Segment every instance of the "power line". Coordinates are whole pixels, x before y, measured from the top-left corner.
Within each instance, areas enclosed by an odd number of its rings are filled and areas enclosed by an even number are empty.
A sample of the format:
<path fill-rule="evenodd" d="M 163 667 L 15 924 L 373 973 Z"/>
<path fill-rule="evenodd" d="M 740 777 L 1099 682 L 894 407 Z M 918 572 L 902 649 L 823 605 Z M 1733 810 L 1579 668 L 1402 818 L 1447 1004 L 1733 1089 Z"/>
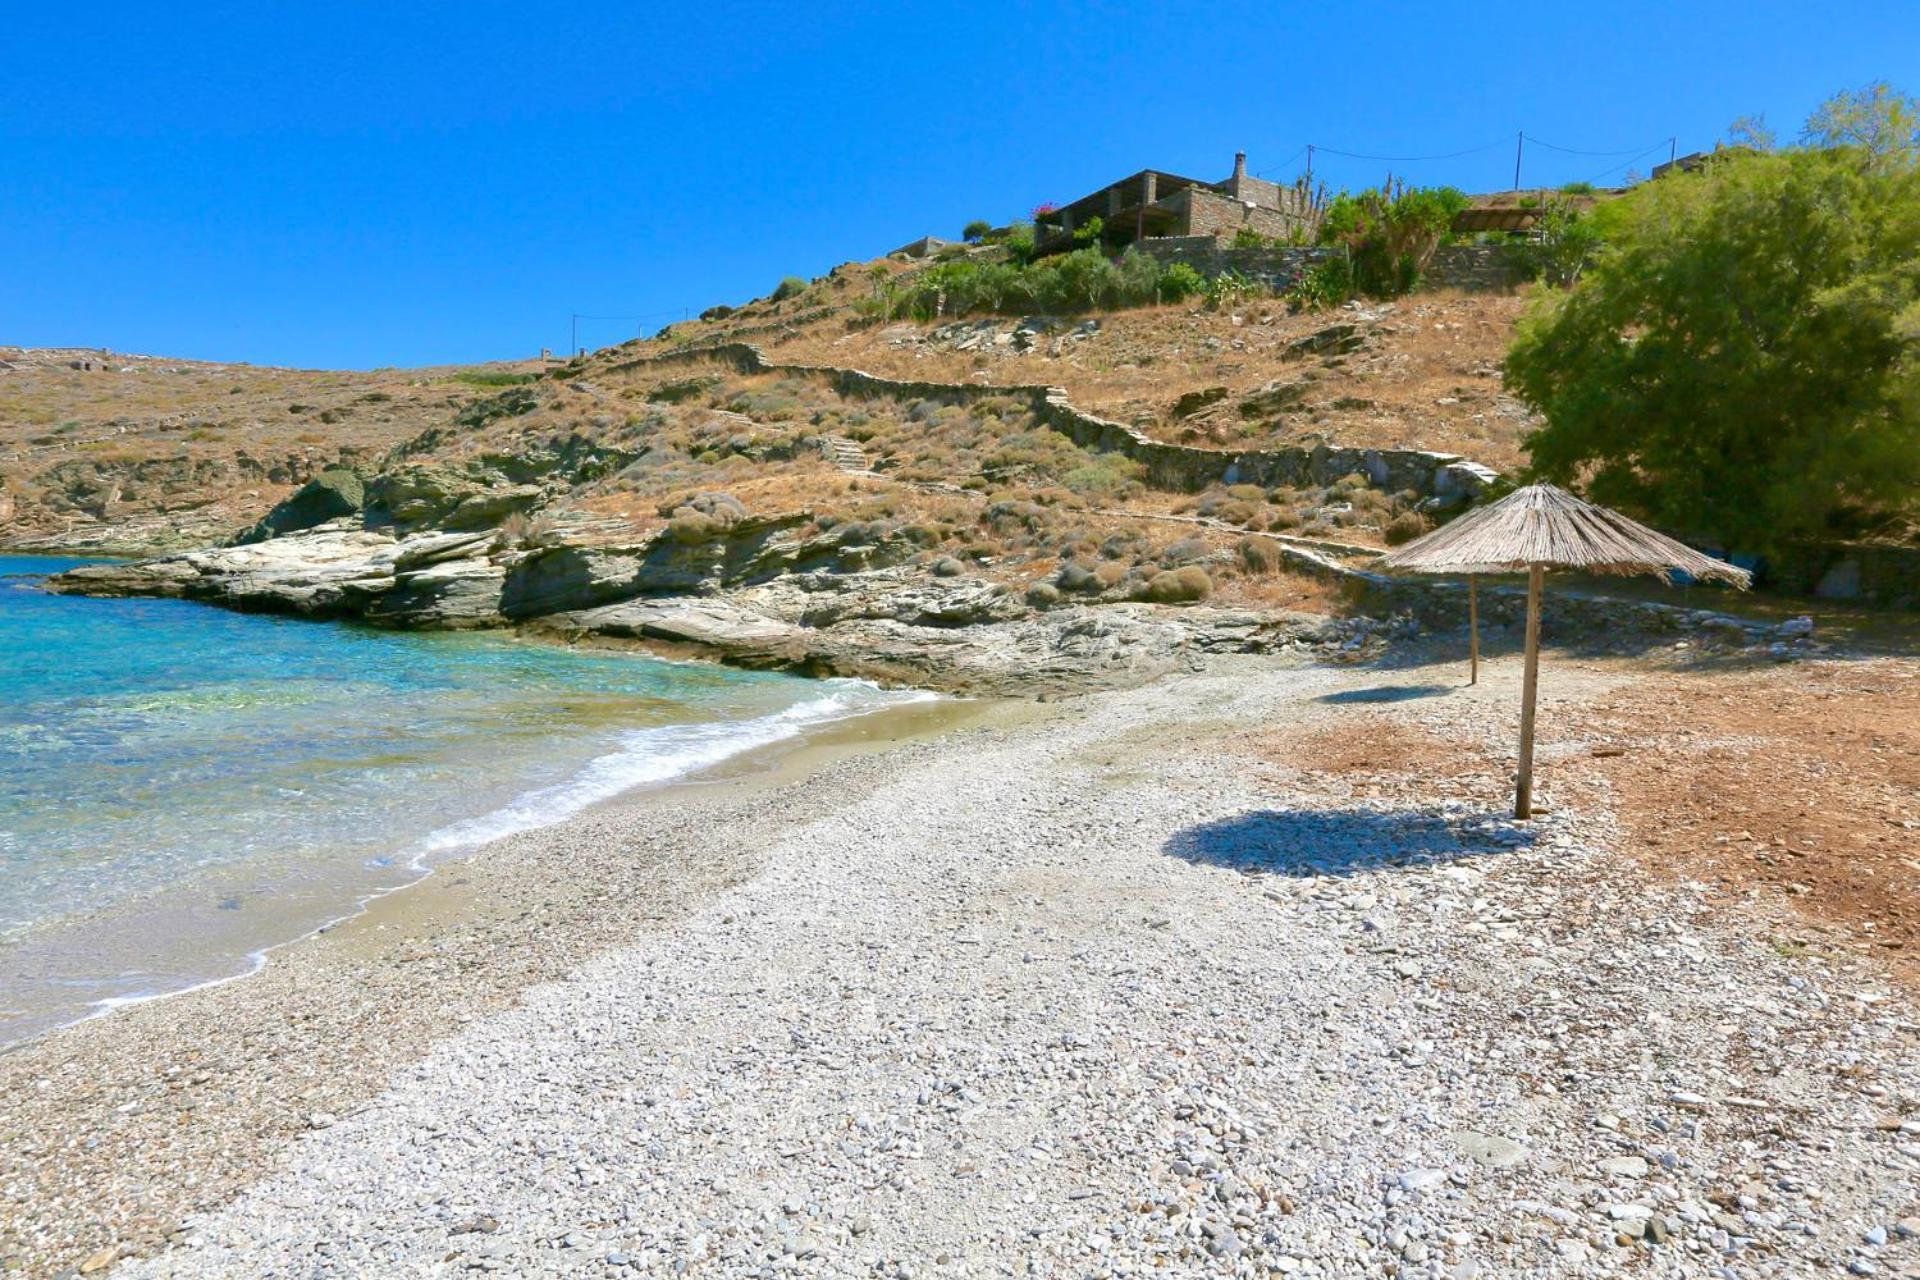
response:
<path fill-rule="evenodd" d="M 1284 172 L 1298 159 L 1310 150 L 1310 145 L 1304 145 L 1280 165 L 1257 171 L 1254 176 L 1261 177 Z"/>
<path fill-rule="evenodd" d="M 1663 147 L 1672 147 L 1674 139 L 1667 139 L 1655 144 L 1638 153 L 1630 159 L 1623 163 L 1600 173 L 1587 180 L 1590 183 L 1597 183 L 1600 179 L 1629 168 L 1641 159 L 1656 152 Z"/>
<path fill-rule="evenodd" d="M 1561 153 L 1580 156 L 1607 158 L 1620 156 L 1645 154 L 1645 150 L 1634 153 L 1631 148 L 1614 151 L 1596 151 L 1575 149 L 1562 146 L 1540 139 L 1532 135 L 1524 135 L 1527 142 Z M 1667 140 L 1662 140 L 1654 146 L 1665 145 Z"/>
<path fill-rule="evenodd" d="M 1483 146 L 1449 153 L 1423 156 L 1394 156 L 1353 153 L 1325 147 L 1318 144 L 1311 144 L 1314 151 L 1352 159 L 1400 163 L 1451 159 L 1482 153 L 1505 145 L 1501 141 Z"/>

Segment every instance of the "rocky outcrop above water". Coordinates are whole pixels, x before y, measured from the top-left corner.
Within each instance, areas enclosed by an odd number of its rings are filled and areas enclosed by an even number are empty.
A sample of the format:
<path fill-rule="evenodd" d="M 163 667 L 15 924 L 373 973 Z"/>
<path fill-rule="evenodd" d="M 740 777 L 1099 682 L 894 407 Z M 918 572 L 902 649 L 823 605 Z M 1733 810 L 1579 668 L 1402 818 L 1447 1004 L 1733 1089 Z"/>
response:
<path fill-rule="evenodd" d="M 304 485 L 291 496 L 274 506 L 270 512 L 237 540 L 244 543 L 259 542 L 288 533 L 302 531 L 330 521 L 355 514 L 363 508 L 365 497 L 365 484 L 359 475 L 347 469 L 328 469 Z"/>
<path fill-rule="evenodd" d="M 942 577 L 908 560 L 919 548 L 899 538 L 849 544 L 842 533 L 812 533 L 809 517 L 794 513 L 662 532 L 635 545 L 521 547 L 492 530 L 395 534 L 340 520 L 268 540 L 132 563 L 85 566 L 51 580 L 50 589 L 75 595 L 180 597 L 240 609 L 359 620 L 397 628 L 471 628 L 526 625 L 571 638 L 611 637 L 682 646 L 744 665 L 832 674 L 856 674 L 955 690 L 1000 691 L 1067 690 L 1144 682 L 1166 672 L 1196 666 L 1210 652 L 1260 652 L 1344 643 L 1351 627 L 1322 616 L 1137 604 L 1036 610 L 1005 586 L 965 575 Z"/>

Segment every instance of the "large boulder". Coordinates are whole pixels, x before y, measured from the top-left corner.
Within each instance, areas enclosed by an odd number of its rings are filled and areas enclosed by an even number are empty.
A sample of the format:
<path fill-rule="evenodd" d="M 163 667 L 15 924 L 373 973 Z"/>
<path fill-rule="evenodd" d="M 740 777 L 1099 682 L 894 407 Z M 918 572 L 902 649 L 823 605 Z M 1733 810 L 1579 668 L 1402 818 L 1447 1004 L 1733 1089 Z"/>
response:
<path fill-rule="evenodd" d="M 589 608 L 642 595 L 709 593 L 726 586 L 762 581 L 793 569 L 805 545 L 793 533 L 810 519 L 804 512 L 744 517 L 724 526 L 705 517 L 698 522 L 682 519 L 645 542 L 634 546 L 585 547 L 559 546 L 538 550 L 516 562 L 508 574 L 501 597 L 502 612 L 515 619 Z"/>
<path fill-rule="evenodd" d="M 241 544 L 257 543 L 286 534 L 304 531 L 333 520 L 359 513 L 365 502 L 366 486 L 357 474 L 347 469 L 335 468 L 325 470 L 275 507 L 237 540 Z"/>
<path fill-rule="evenodd" d="M 494 527 L 512 514 L 529 510 L 542 502 L 546 492 L 536 484 L 516 484 L 486 468 L 443 465 L 409 465 L 376 476 L 367 484 L 365 507 L 369 524 L 391 525 L 403 530 L 437 527 L 468 530 Z"/>

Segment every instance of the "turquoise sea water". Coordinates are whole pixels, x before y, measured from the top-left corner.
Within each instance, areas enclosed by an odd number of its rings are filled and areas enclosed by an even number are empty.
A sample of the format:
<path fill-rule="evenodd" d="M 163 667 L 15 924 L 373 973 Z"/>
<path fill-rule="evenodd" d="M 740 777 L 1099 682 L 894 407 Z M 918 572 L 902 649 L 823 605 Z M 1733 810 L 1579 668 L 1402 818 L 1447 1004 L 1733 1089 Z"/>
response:
<path fill-rule="evenodd" d="M 410 634 L 228 612 L 185 602 L 75 599 L 38 591 L 38 579 L 75 561 L 0 556 L 0 1045 L 112 1005 L 246 972 L 261 952 L 351 910 L 362 898 L 418 877 L 433 858 L 553 821 L 635 785 L 661 782 L 903 697 L 854 681 L 813 681 L 628 655 L 574 651 L 495 634 Z"/>

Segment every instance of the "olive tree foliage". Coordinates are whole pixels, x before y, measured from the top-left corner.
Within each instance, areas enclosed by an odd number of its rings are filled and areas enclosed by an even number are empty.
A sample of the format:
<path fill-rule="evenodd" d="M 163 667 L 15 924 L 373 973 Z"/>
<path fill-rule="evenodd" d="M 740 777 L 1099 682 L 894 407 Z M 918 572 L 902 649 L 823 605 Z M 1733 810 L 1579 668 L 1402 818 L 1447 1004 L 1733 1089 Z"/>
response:
<path fill-rule="evenodd" d="M 1881 80 L 1858 92 L 1842 92 L 1816 109 L 1806 124 L 1802 137 L 1808 145 L 1829 148 L 1851 148 L 1863 154 L 1872 168 L 1886 162 L 1911 164 L 1915 152 L 1920 149 L 1920 101 L 1902 94 Z"/>
<path fill-rule="evenodd" d="M 1860 95 L 1842 95 L 1817 111 L 1800 146 L 1727 151 L 1698 171 L 1644 183 L 1625 199 L 1606 246 L 1572 288 L 1544 290 L 1505 360 L 1508 383 L 1547 420 L 1527 441 L 1535 476 L 1583 486 L 1595 499 L 1736 549 L 1763 550 L 1805 536 L 1855 532 L 1912 507 L 1920 490 L 1920 148 L 1914 133 L 1915 101 L 1876 85 Z"/>

